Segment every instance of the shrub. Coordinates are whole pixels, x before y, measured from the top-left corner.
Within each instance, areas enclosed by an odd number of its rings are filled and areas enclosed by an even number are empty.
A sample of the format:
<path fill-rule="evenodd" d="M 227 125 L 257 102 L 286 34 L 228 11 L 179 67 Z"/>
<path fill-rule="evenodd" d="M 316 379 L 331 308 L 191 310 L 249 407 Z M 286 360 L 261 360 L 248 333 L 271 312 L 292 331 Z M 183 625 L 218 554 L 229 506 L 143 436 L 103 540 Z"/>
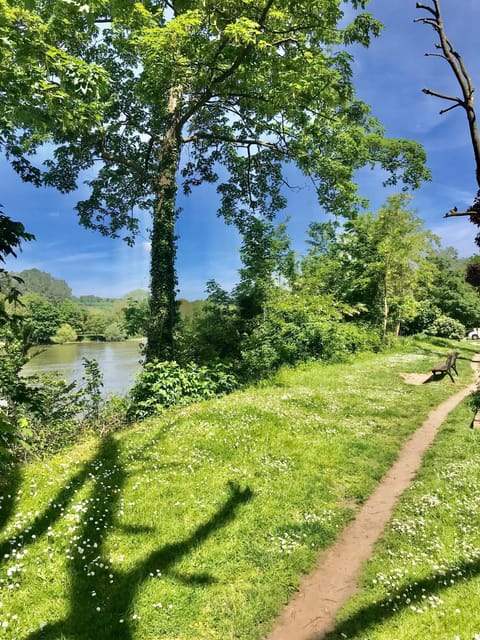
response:
<path fill-rule="evenodd" d="M 439 337 L 456 340 L 460 340 L 465 336 L 466 330 L 465 326 L 457 320 L 445 315 L 441 315 L 435 319 L 426 331 L 427 334 Z"/>
<path fill-rule="evenodd" d="M 76 382 L 68 383 L 55 373 L 50 374 L 34 374 L 25 378 L 25 382 L 29 397 L 16 406 L 18 422 L 28 426 L 28 437 L 29 451 L 17 452 L 25 457 L 27 453 L 43 455 L 53 453 L 74 442 L 80 429 L 77 417 L 81 408 L 81 399 L 80 394 L 76 389 Z"/>
<path fill-rule="evenodd" d="M 112 323 L 106 326 L 104 334 L 105 340 L 110 342 L 121 341 L 125 340 L 126 336 L 124 331 L 120 325 L 116 322 L 112 322 Z"/>
<path fill-rule="evenodd" d="M 350 354 L 366 350 L 375 350 L 379 348 L 380 342 L 378 333 L 369 328 L 329 318 L 322 320 L 311 316 L 307 322 L 299 323 L 285 320 L 277 316 L 269 319 L 258 325 L 244 342 L 242 352 L 244 370 L 246 375 L 257 379 L 267 376 L 284 364 L 291 365 L 312 358 L 331 362 L 343 360 Z"/>
<path fill-rule="evenodd" d="M 63 344 L 69 342 L 75 342 L 77 339 L 77 334 L 75 330 L 71 325 L 67 323 L 63 323 L 57 330 L 55 334 L 52 338 L 52 342 L 59 344 Z"/>
<path fill-rule="evenodd" d="M 90 359 L 83 357 L 82 361 L 84 368 L 84 374 L 82 378 L 84 386 L 81 392 L 82 399 L 81 406 L 82 404 L 83 419 L 89 423 L 95 423 L 99 418 L 103 402 L 102 398 L 103 378 L 98 362 L 94 359 Z"/>
<path fill-rule="evenodd" d="M 207 399 L 230 392 L 238 385 L 236 379 L 224 365 L 218 364 L 212 367 L 201 366 L 191 363 L 182 366 L 172 360 L 171 362 L 154 362 L 146 363 L 142 371 L 137 377 L 136 381 L 130 392 L 130 406 L 127 414 L 129 419 L 141 419 L 160 412 L 164 409 L 176 405 L 180 405 Z"/>

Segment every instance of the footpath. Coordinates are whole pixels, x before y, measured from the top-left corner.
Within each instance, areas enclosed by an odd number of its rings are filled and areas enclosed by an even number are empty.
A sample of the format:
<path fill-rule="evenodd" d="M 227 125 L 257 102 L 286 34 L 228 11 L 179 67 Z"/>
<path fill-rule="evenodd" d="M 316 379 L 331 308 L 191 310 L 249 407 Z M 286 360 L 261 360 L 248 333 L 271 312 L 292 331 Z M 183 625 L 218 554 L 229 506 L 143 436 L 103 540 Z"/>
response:
<path fill-rule="evenodd" d="M 371 496 L 359 510 L 354 520 L 346 527 L 338 541 L 321 555 L 313 572 L 303 580 L 297 592 L 284 610 L 267 640 L 322 640 L 327 632 L 333 630 L 335 617 L 342 606 L 357 590 L 357 581 L 362 565 L 367 561 L 391 516 L 398 498 L 410 485 L 419 469 L 425 452 L 431 445 L 440 427 L 450 412 L 468 395 L 478 387 L 476 381 L 459 391 L 430 412 L 426 420 L 404 445 L 397 460 L 383 478 Z M 472 361 L 472 368 L 477 371 L 480 355 L 475 355 Z"/>

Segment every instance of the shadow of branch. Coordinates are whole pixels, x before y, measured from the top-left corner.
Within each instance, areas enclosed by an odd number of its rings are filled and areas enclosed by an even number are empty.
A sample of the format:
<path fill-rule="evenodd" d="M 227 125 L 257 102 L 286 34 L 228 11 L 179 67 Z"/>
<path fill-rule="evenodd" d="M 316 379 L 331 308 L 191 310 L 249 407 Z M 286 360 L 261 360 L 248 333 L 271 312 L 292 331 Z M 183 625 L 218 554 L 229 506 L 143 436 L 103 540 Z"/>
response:
<path fill-rule="evenodd" d="M 326 634 L 318 635 L 313 635 L 307 640 L 336 640 L 347 637 L 352 637 L 360 631 L 364 632 L 396 616 L 403 609 L 422 604 L 424 595 L 438 595 L 452 587 L 453 583 L 458 583 L 460 579 L 468 580 L 480 575 L 480 558 L 472 561 L 466 561 L 455 564 L 455 566 L 444 572 L 433 574 L 421 580 L 406 584 L 397 591 L 397 595 L 404 596 L 399 598 L 393 597 L 383 599 L 364 607 L 336 625 L 332 631 Z M 394 599 L 395 607 L 391 606 Z"/>
<path fill-rule="evenodd" d="M 94 485 L 86 510 L 83 514 L 75 549 L 69 563 L 69 612 L 65 618 L 47 625 L 29 634 L 26 640 L 56 640 L 62 636 L 74 640 L 131 640 L 133 632 L 132 613 L 139 590 L 153 576 L 168 574 L 181 583 L 192 587 L 214 585 L 215 579 L 205 572 L 190 576 L 179 575 L 173 568 L 182 558 L 234 519 L 239 507 L 251 500 L 253 494 L 249 488 L 242 489 L 234 483 L 229 483 L 229 496 L 208 521 L 197 527 L 190 535 L 180 542 L 168 544 L 154 551 L 128 571 L 119 571 L 113 567 L 104 548 L 105 538 L 115 525 L 115 515 L 127 474 L 118 462 L 118 443 L 109 435 L 104 441 L 95 460 L 91 463 L 90 468 L 95 468 Z M 144 532 L 144 527 L 129 526 L 132 535 Z"/>

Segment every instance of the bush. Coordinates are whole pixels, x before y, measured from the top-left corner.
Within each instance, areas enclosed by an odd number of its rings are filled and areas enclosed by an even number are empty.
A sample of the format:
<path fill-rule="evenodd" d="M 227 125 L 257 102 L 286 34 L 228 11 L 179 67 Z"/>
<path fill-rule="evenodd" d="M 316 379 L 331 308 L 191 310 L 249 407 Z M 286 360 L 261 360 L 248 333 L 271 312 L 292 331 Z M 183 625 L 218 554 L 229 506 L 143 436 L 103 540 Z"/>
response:
<path fill-rule="evenodd" d="M 114 322 L 106 326 L 104 334 L 105 336 L 105 340 L 110 342 L 121 341 L 125 340 L 126 336 L 124 331 L 118 323 Z"/>
<path fill-rule="evenodd" d="M 230 392 L 238 385 L 236 379 L 225 366 L 218 364 L 213 367 L 199 366 L 191 362 L 182 366 L 174 362 L 154 362 L 145 364 L 142 372 L 138 375 L 135 383 L 130 392 L 130 405 L 127 415 L 129 419 L 140 419 L 159 413 L 164 409 L 176 405 L 181 405 L 207 399 Z"/>
<path fill-rule="evenodd" d="M 28 398 L 16 405 L 17 418 L 19 422 L 28 426 L 28 439 L 29 451 L 16 452 L 24 457 L 28 454 L 42 455 L 54 453 L 73 443 L 78 435 L 80 429 L 77 417 L 81 407 L 81 398 L 79 393 L 76 389 L 76 382 L 68 383 L 56 374 L 34 374 L 25 378 L 25 383 L 28 390 Z"/>
<path fill-rule="evenodd" d="M 57 330 L 55 334 L 52 338 L 52 342 L 59 344 L 63 344 L 69 342 L 75 342 L 77 339 L 77 334 L 75 330 L 71 325 L 67 323 L 63 323 Z"/>
<path fill-rule="evenodd" d="M 466 328 L 461 322 L 445 315 L 441 315 L 435 319 L 433 323 L 427 328 L 426 333 L 430 335 L 455 340 L 461 340 L 466 335 Z"/>
<path fill-rule="evenodd" d="M 379 334 L 372 329 L 333 319 L 320 320 L 316 319 L 302 323 L 288 322 L 277 316 L 269 319 L 258 325 L 244 342 L 242 352 L 244 370 L 247 377 L 259 379 L 268 376 L 284 364 L 291 365 L 313 358 L 330 362 L 339 361 L 351 354 L 361 351 L 378 349 L 380 345 Z"/>

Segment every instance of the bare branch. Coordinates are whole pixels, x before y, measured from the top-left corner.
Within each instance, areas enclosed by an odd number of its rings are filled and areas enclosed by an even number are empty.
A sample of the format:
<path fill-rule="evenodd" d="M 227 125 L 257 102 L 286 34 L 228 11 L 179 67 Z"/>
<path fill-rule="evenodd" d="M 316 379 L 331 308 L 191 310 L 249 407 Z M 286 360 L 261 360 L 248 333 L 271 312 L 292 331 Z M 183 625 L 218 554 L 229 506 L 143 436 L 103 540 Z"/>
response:
<path fill-rule="evenodd" d="M 425 57 L 438 57 L 448 61 L 446 57 L 442 54 L 430 53 L 424 53 Z"/>
<path fill-rule="evenodd" d="M 435 45 L 437 49 L 442 51 L 442 54 L 427 54 L 445 59 L 448 63 L 454 74 L 463 95 L 463 99 L 447 95 L 428 89 L 423 89 L 424 93 L 455 103 L 454 105 L 440 111 L 441 115 L 459 106 L 463 107 L 467 115 L 470 137 L 475 159 L 477 185 L 480 187 L 480 135 L 474 105 L 474 88 L 473 83 L 462 58 L 446 35 L 440 8 L 440 0 L 431 0 L 434 6 L 417 1 L 416 7 L 426 11 L 434 17 L 416 19 L 415 22 L 420 22 L 431 25 L 438 35 L 439 42 Z"/>
<path fill-rule="evenodd" d="M 453 207 L 453 208 L 446 213 L 445 213 L 443 217 L 445 218 L 454 217 L 461 217 L 470 216 L 473 214 L 477 213 L 475 210 L 471 209 L 466 211 L 462 211 L 462 212 L 458 211 L 457 207 Z"/>
<path fill-rule="evenodd" d="M 459 97 L 449 96 L 445 94 L 440 93 L 427 88 L 423 88 L 422 91 L 423 93 L 444 99 L 446 100 L 453 101 L 463 106 L 463 102 Z"/>
<path fill-rule="evenodd" d="M 442 115 L 460 106 L 464 106 L 460 102 L 458 103 L 453 105 L 445 109 L 440 110 L 438 114 Z"/>
<path fill-rule="evenodd" d="M 422 3 L 418 2 L 416 4 L 416 8 L 421 9 L 423 9 L 431 13 L 436 17 L 437 15 L 436 11 L 431 7 Z M 418 21 L 420 20 L 422 19 L 418 19 Z"/>

